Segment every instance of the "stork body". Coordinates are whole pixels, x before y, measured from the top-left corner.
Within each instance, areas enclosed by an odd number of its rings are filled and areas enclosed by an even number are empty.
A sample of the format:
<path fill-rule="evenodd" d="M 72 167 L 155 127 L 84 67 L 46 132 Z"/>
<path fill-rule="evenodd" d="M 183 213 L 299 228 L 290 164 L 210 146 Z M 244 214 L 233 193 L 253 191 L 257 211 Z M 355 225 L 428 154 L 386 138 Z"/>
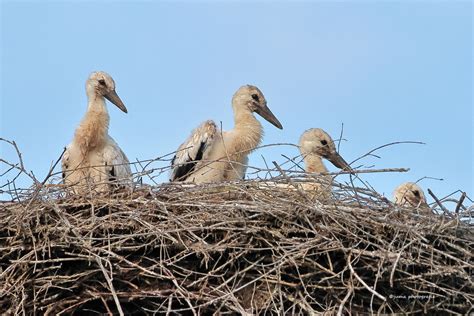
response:
<path fill-rule="evenodd" d="M 394 190 L 393 195 L 393 199 L 396 205 L 413 207 L 418 208 L 427 214 L 431 214 L 431 211 L 429 207 L 425 196 L 421 187 L 416 184 L 412 182 L 405 182 L 400 185 Z"/>
<path fill-rule="evenodd" d="M 266 105 L 266 101 L 262 93 L 257 87 L 247 85 L 240 88 L 234 95 L 232 101 L 235 125 L 234 129 L 227 131 L 220 131 L 215 122 L 211 121 L 206 121 L 193 131 L 191 135 L 178 149 L 172 163 L 171 181 L 180 181 L 200 183 L 216 182 L 229 180 L 244 179 L 249 154 L 260 144 L 263 137 L 263 127 L 253 114 L 255 112 L 259 114 L 272 124 L 281 129 L 281 124 Z"/>
<path fill-rule="evenodd" d="M 122 183 L 130 181 L 131 172 L 128 159 L 115 141 L 108 135 L 109 120 L 110 120 L 105 101 L 105 97 L 127 114 L 127 109 L 115 91 L 115 84 L 112 78 L 106 72 L 93 72 L 86 83 L 86 90 L 88 98 L 88 106 L 86 114 L 77 128 L 72 142 L 68 145 L 62 159 L 63 182 L 71 187 L 77 192 L 83 192 L 91 188 L 101 192 L 108 189 L 111 181 Z"/>
<path fill-rule="evenodd" d="M 300 138 L 299 145 L 301 154 L 305 164 L 305 171 L 309 173 L 327 173 L 328 171 L 324 164 L 322 159 L 324 158 L 328 160 L 335 166 L 348 171 L 352 170 L 348 163 L 341 157 L 337 151 L 333 140 L 324 130 L 317 128 L 313 128 L 305 131 Z M 303 183 L 302 188 L 316 198 L 320 198 L 325 199 L 330 198 L 332 181 L 332 176 L 328 175 L 320 175 L 321 183 Z"/>

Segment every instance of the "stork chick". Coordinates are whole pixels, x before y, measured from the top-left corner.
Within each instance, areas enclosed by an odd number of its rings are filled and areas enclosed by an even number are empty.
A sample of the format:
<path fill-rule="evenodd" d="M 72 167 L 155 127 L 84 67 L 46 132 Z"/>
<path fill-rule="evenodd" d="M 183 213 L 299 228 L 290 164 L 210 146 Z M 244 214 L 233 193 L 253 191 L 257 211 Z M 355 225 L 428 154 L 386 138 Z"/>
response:
<path fill-rule="evenodd" d="M 324 130 L 317 128 L 312 128 L 305 131 L 300 138 L 299 145 L 301 154 L 305 163 L 305 171 L 309 173 L 327 173 L 328 171 L 324 164 L 322 159 L 324 158 L 328 160 L 335 166 L 341 169 L 348 171 L 352 170 L 348 163 L 343 159 L 337 151 L 333 140 Z M 330 198 L 332 178 L 330 175 L 321 175 L 323 182 L 328 184 L 324 185 L 319 183 L 303 183 L 302 185 L 303 189 L 315 195 L 313 197 Z"/>
<path fill-rule="evenodd" d="M 200 183 L 215 182 L 240 179 L 244 178 L 248 161 L 248 155 L 260 144 L 263 137 L 263 127 L 253 114 L 256 113 L 281 130 L 282 125 L 268 107 L 264 95 L 256 86 L 246 85 L 238 89 L 232 100 L 235 128 L 228 131 L 220 131 L 214 121 L 206 121 L 193 131 L 191 135 L 184 143 L 180 145 L 171 164 L 172 169 L 170 181 L 180 181 Z"/>
<path fill-rule="evenodd" d="M 400 185 L 395 189 L 393 193 L 393 197 L 395 204 L 405 206 L 413 207 L 421 209 L 427 213 L 431 214 L 431 211 L 428 205 L 423 191 L 420 186 L 412 182 L 405 182 Z"/>
<path fill-rule="evenodd" d="M 72 142 L 68 145 L 62 159 L 63 182 L 71 187 L 77 192 L 83 192 L 94 184 L 94 188 L 98 191 L 104 191 L 108 189 L 111 181 L 126 182 L 130 180 L 131 172 L 128 159 L 115 141 L 108 135 L 109 117 L 105 100 L 109 100 L 121 110 L 127 114 L 127 109 L 115 90 L 115 81 L 105 72 L 99 71 L 92 73 L 86 82 L 86 91 L 88 99 L 88 106 L 86 114 L 77 128 Z"/>

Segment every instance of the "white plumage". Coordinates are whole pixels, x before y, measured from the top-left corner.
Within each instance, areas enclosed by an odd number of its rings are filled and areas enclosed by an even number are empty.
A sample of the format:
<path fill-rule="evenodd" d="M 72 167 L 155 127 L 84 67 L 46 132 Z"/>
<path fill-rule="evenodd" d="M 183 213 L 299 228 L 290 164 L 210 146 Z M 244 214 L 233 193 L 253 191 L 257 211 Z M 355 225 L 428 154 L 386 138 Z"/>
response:
<path fill-rule="evenodd" d="M 172 162 L 171 181 L 181 181 L 201 183 L 240 179 L 244 178 L 248 161 L 248 156 L 260 143 L 263 137 L 263 130 L 262 126 L 253 113 L 257 113 L 277 127 L 282 129 L 282 125 L 269 109 L 262 92 L 256 86 L 244 85 L 234 95 L 232 101 L 235 125 L 233 130 L 225 131 L 220 131 L 214 121 L 206 121 L 193 131 L 188 139 L 180 145 Z"/>
<path fill-rule="evenodd" d="M 68 145 L 62 159 L 62 166 L 64 183 L 70 186 L 78 193 L 92 189 L 99 191 L 104 191 L 108 189 L 112 181 L 118 183 L 129 183 L 131 174 L 129 161 L 116 142 L 108 135 L 109 117 L 105 101 L 106 98 L 127 114 L 127 109 L 115 91 L 115 84 L 112 78 L 106 72 L 93 72 L 86 82 L 86 90 L 88 98 L 88 109 L 80 124 L 77 128 L 72 142 Z"/>
<path fill-rule="evenodd" d="M 393 197 L 395 204 L 404 206 L 408 206 L 412 207 L 419 208 L 426 213 L 431 214 L 431 211 L 427 203 L 426 198 L 423 191 L 421 187 L 416 184 L 412 182 L 406 182 L 401 184 L 395 189 L 393 193 Z"/>
<path fill-rule="evenodd" d="M 341 169 L 348 171 L 352 170 L 349 165 L 336 150 L 334 142 L 330 136 L 324 130 L 317 128 L 312 128 L 307 130 L 301 135 L 299 143 L 300 151 L 305 163 L 305 171 L 311 173 L 324 173 L 328 172 L 322 160 L 324 158 L 330 161 L 335 166 Z M 303 189 L 307 191 L 317 198 L 330 198 L 332 179 L 331 175 L 321 175 L 320 178 L 324 180 L 325 185 L 318 183 L 306 183 L 302 184 Z"/>

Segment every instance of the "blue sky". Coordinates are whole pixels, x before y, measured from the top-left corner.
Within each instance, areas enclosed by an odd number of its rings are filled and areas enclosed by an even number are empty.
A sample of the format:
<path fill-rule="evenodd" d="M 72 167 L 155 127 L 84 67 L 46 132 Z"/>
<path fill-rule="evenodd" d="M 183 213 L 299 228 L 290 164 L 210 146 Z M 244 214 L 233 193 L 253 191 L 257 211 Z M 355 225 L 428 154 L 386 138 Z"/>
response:
<path fill-rule="evenodd" d="M 121 2 L 78 1 L 37 3 L 33 2 L 1 1 L 1 117 L 0 136 L 17 142 L 23 154 L 25 165 L 41 179 L 69 142 L 86 109 L 85 81 L 92 70 L 105 70 L 115 79 L 117 91 L 130 112 L 126 115 L 109 103 L 111 119 L 110 132 L 131 160 L 152 158 L 174 151 L 196 125 L 208 118 L 222 123 L 225 130 L 232 127 L 231 96 L 243 84 L 256 84 L 265 94 L 269 106 L 285 127 L 280 131 L 262 120 L 266 134 L 263 144 L 297 142 L 302 132 L 311 127 L 321 127 L 337 138 L 344 123 L 344 141 L 341 145 L 341 154 L 349 162 L 380 145 L 395 141 L 421 141 L 427 145 L 400 145 L 377 151 L 380 158 L 368 157 L 358 162 L 367 167 L 380 168 L 409 167 L 409 173 L 365 174 L 360 177 L 388 197 L 399 183 L 427 177 L 440 178 L 445 180 L 424 179 L 420 184 L 425 189 L 430 188 L 440 197 L 461 189 L 473 197 L 472 9 L 471 1 L 389 1 L 288 2 L 280 1 L 241 1 Z M 262 167 L 265 161 L 286 161 L 281 155 L 297 156 L 297 149 L 288 145 L 261 149 L 251 156 L 250 165 Z M 10 147 L 1 144 L 1 157 L 12 162 L 16 157 Z M 16 185 L 29 186 L 29 182 L 23 178 Z M 158 180 L 167 181 L 165 174 Z"/>

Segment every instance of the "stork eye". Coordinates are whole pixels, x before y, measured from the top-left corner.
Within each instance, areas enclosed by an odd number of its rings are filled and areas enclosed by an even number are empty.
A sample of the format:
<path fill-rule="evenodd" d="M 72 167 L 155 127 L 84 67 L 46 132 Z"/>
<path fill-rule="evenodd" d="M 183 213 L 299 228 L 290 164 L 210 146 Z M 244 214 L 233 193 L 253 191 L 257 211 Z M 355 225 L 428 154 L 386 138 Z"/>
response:
<path fill-rule="evenodd" d="M 321 140 L 321 144 L 325 146 L 326 145 L 329 143 L 325 140 Z"/>
<path fill-rule="evenodd" d="M 98 79 L 99 84 L 105 86 L 106 84 L 104 79 L 100 79 L 99 81 Z"/>
<path fill-rule="evenodd" d="M 420 197 L 420 194 L 418 190 L 417 190 L 413 191 L 413 192 L 416 197 Z"/>
<path fill-rule="evenodd" d="M 251 96 L 255 101 L 259 102 L 259 96 L 256 94 L 252 94 L 252 96 Z"/>

